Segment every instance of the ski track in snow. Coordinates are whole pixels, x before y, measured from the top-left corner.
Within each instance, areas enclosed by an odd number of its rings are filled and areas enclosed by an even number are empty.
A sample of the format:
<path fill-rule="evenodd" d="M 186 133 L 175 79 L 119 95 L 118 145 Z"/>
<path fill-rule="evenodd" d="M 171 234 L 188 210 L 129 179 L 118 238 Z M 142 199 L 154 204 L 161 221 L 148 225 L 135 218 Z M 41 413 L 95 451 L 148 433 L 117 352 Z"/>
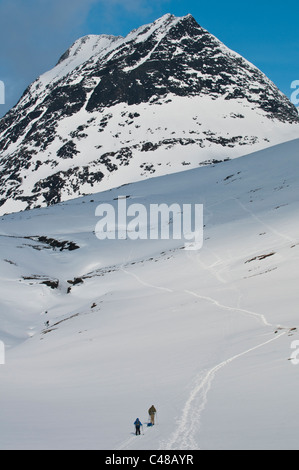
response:
<path fill-rule="evenodd" d="M 235 312 L 240 312 L 247 315 L 253 316 L 261 320 L 264 325 L 272 327 L 273 325 L 269 323 L 263 314 L 256 313 L 248 310 L 243 309 L 239 307 L 230 307 L 220 303 L 220 302 L 212 298 L 200 295 L 191 291 L 187 290 L 183 291 L 198 298 L 212 303 L 218 307 L 227 310 Z"/>
<path fill-rule="evenodd" d="M 133 436 L 127 439 L 119 446 L 114 449 L 115 450 L 125 450 L 129 445 L 133 443 L 137 436 Z"/>
<path fill-rule="evenodd" d="M 270 231 L 275 235 L 286 241 L 293 243 L 297 243 L 297 240 L 288 236 L 288 235 L 282 233 L 278 231 L 259 217 L 253 212 L 251 211 L 249 207 L 245 206 L 240 200 L 236 198 L 232 198 L 233 200 L 237 202 L 244 211 L 251 215 L 251 217 L 257 221 Z"/>
<path fill-rule="evenodd" d="M 222 362 L 211 369 L 203 375 L 198 376 L 197 383 L 191 392 L 183 410 L 182 415 L 178 422 L 178 426 L 168 442 L 161 444 L 160 449 L 170 450 L 174 449 L 187 450 L 201 450 L 195 439 L 195 434 L 199 427 L 201 414 L 205 408 L 207 401 L 207 397 L 213 381 L 217 372 L 234 361 L 274 341 L 276 341 L 281 337 L 287 333 L 283 332 L 274 338 L 247 350 Z"/>
<path fill-rule="evenodd" d="M 117 451 L 125 450 L 132 444 L 133 444 L 136 439 L 140 440 L 140 437 L 146 435 L 148 430 L 145 424 L 145 430 L 143 426 L 142 427 L 142 431 L 140 436 L 136 436 L 134 431 L 134 435 L 133 435 L 125 440 L 118 446 L 113 450 Z M 146 422 L 146 420 L 143 421 Z"/>
<path fill-rule="evenodd" d="M 177 428 L 168 441 L 161 442 L 160 446 L 160 450 L 200 450 L 200 447 L 195 437 L 200 425 L 201 415 L 206 406 L 208 398 L 208 393 L 211 388 L 212 383 L 217 373 L 226 366 L 238 359 L 279 339 L 286 334 L 286 330 L 273 338 L 238 354 L 220 363 L 209 370 L 200 373 L 195 380 L 195 383 L 186 402 L 181 415 L 177 420 Z M 274 325 L 268 322 L 265 315 L 237 307 L 232 307 L 222 304 L 217 300 L 185 289 L 183 292 L 190 295 L 211 303 L 221 309 L 252 316 L 260 321 L 264 326 L 273 327 Z M 121 271 L 137 280 L 143 286 L 168 292 L 176 293 L 171 289 L 154 285 L 144 281 L 137 275 L 125 270 L 122 266 Z M 124 450 L 134 442 L 135 437 L 131 437 L 122 443 L 118 450 Z"/>
<path fill-rule="evenodd" d="M 123 268 L 121 268 L 121 271 L 128 275 L 135 278 L 140 284 L 146 287 L 148 287 L 164 291 L 171 293 L 174 293 L 174 290 L 167 288 L 153 285 L 142 280 L 140 277 L 133 273 L 131 273 L 127 271 Z"/>

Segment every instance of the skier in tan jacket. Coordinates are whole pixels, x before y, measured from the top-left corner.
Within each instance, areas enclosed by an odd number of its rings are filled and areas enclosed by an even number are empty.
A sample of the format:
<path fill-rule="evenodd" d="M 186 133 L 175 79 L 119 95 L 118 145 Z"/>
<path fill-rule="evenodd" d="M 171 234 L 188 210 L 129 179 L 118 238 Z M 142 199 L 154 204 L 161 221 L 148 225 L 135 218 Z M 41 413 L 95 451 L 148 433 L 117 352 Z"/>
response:
<path fill-rule="evenodd" d="M 148 411 L 150 418 L 152 426 L 153 425 L 155 424 L 155 416 L 156 412 L 157 412 L 155 407 L 154 406 L 153 404 L 149 409 Z"/>

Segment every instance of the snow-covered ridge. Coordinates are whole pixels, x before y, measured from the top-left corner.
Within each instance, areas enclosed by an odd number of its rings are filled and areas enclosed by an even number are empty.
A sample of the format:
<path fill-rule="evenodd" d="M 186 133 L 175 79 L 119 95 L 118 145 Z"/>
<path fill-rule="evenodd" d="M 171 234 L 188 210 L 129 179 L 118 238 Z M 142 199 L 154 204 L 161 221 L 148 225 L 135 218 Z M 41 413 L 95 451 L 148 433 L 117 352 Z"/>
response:
<path fill-rule="evenodd" d="M 166 14 L 152 24 L 146 24 L 131 32 L 126 37 L 109 35 L 88 35 L 76 40 L 72 46 L 62 55 L 57 64 L 53 69 L 45 73 L 39 77 L 32 87 L 32 93 L 35 89 L 40 91 L 40 86 L 45 87 L 60 80 L 80 66 L 89 61 L 98 60 L 105 55 L 113 54 L 113 51 L 121 46 L 123 47 L 127 43 L 134 41 L 138 43 L 145 41 L 153 34 L 158 33 L 160 39 L 165 35 L 170 28 L 179 22 L 182 18 L 174 16 L 170 14 Z"/>
<path fill-rule="evenodd" d="M 63 55 L 53 69 L 40 76 L 31 86 L 30 93 L 41 93 L 47 86 L 52 85 L 61 80 L 76 69 L 94 57 L 100 57 L 107 49 L 111 48 L 112 44 L 119 41 L 120 38 L 107 35 L 88 35 L 77 40 Z"/>

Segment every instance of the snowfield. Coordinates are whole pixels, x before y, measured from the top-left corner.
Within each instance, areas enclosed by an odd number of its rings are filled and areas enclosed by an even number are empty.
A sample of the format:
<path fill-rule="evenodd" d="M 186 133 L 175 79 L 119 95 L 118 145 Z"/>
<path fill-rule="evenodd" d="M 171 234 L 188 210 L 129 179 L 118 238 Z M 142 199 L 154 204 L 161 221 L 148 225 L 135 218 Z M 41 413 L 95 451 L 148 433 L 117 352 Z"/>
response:
<path fill-rule="evenodd" d="M 0 229 L 1 265 L 0 303 L 1 313 L 0 339 L 5 343 L 6 364 L 0 366 L 1 394 L 1 449 L 104 449 L 108 450 L 169 449 L 181 450 L 232 449 L 298 449 L 299 423 L 297 413 L 298 389 L 298 367 L 291 362 L 292 342 L 298 340 L 299 176 L 299 139 L 223 163 L 150 179 L 50 207 L 3 216 Z M 127 196 L 127 203 L 204 203 L 204 245 L 201 251 L 187 251 L 180 240 L 98 240 L 94 233 L 97 220 L 95 210 L 100 203 L 117 204 L 117 196 Z M 147 410 L 153 403 L 157 409 L 157 425 L 147 428 Z M 144 425 L 142 436 L 135 437 L 133 423 L 138 416 Z"/>

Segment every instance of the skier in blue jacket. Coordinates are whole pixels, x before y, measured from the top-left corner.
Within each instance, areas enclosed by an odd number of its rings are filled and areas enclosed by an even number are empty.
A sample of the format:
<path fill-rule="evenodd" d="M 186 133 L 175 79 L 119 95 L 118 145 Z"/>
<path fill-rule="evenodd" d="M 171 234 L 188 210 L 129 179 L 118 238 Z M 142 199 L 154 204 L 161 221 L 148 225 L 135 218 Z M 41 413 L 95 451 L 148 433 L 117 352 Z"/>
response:
<path fill-rule="evenodd" d="M 142 425 L 142 424 L 139 419 L 138 417 L 134 423 L 136 431 L 136 436 L 139 435 L 140 435 L 140 429 Z"/>

